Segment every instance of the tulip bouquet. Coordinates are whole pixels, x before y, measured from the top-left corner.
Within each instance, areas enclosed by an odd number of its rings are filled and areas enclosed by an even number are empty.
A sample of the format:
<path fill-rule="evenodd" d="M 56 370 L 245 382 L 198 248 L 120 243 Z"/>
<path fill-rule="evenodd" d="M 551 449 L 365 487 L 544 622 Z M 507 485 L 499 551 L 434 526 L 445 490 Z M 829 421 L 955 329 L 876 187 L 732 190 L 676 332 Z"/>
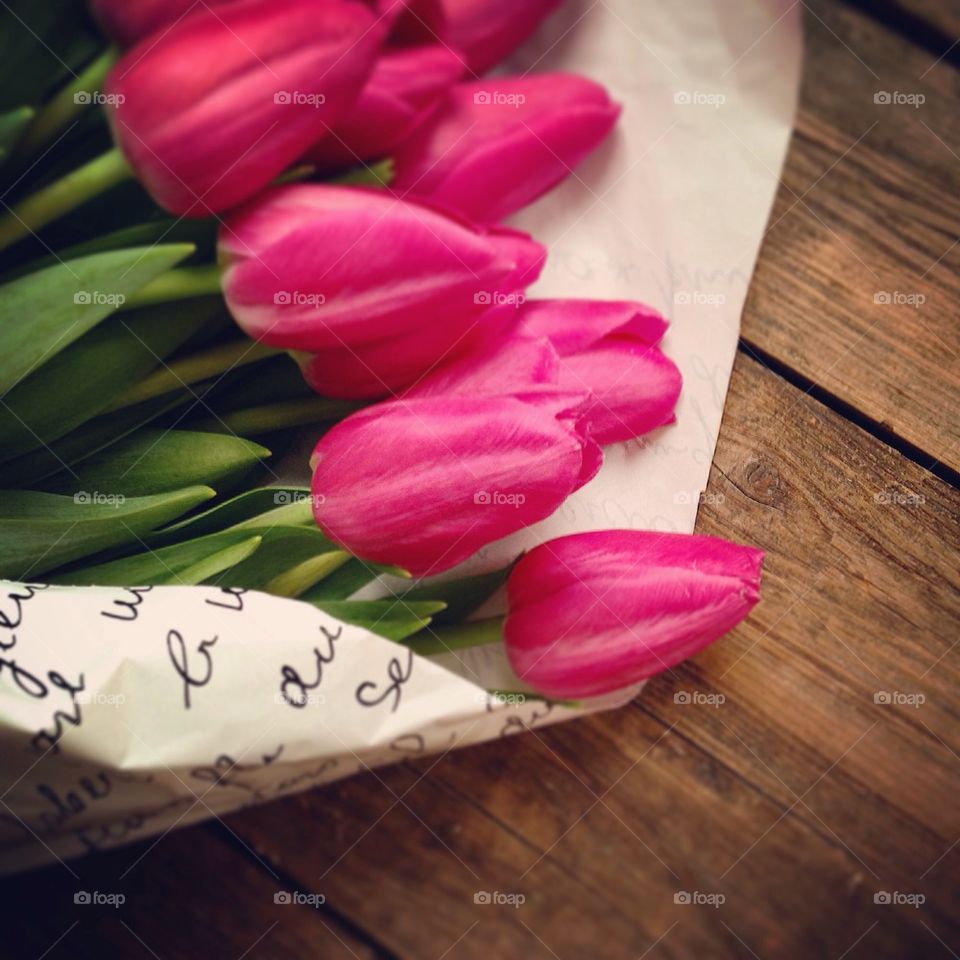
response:
<path fill-rule="evenodd" d="M 59 65 L 39 76 L 12 57 L 0 126 L 5 208 L 0 220 L 0 577 L 75 585 L 213 584 L 298 598 L 428 656 L 477 644 L 503 644 L 517 679 L 546 699 L 581 699 L 629 686 L 690 656 L 739 622 L 759 599 L 760 552 L 710 538 L 634 531 L 591 532 L 544 543 L 508 569 L 465 579 L 429 581 L 378 599 L 356 599 L 364 587 L 445 573 L 489 544 L 548 517 L 599 471 L 605 446 L 641 437 L 673 422 L 682 376 L 660 345 L 667 321 L 642 303 L 528 297 L 549 251 L 502 221 L 555 186 L 611 134 L 621 110 L 600 85 L 575 74 L 484 77 L 559 5 L 558 0 L 92 0 L 87 11 L 77 4 L 23 5 L 23 20 Z M 293 449 L 306 432 L 313 444 L 311 487 L 280 486 L 272 452 Z M 505 581 L 507 618 L 469 617 Z"/>

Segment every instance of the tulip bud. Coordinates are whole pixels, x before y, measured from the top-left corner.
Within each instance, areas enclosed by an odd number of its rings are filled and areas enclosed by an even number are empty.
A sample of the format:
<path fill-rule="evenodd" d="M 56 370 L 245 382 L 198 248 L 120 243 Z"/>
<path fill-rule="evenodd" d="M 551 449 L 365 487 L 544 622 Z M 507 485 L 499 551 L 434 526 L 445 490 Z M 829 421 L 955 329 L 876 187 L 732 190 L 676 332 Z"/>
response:
<path fill-rule="evenodd" d="M 269 0 L 237 0 L 214 9 L 203 7 L 130 50 L 112 69 L 105 86 L 113 134 L 130 165 L 157 203 L 174 214 L 199 217 L 234 206 L 264 187 L 337 124 L 358 95 L 370 73 L 385 27 L 377 27 L 373 12 L 349 0 Z"/>
<path fill-rule="evenodd" d="M 521 558 L 508 579 L 508 615 L 503 629 L 507 655 L 516 674 L 542 694 L 563 700 L 599 695 L 637 683 L 692 656 L 739 623 L 758 601 L 762 551 L 709 537 L 622 530 L 572 535 L 541 545 Z"/>
<path fill-rule="evenodd" d="M 526 235 L 503 229 L 482 229 L 420 204 L 402 202 L 380 190 L 305 184 L 281 187 L 262 195 L 229 217 L 222 228 L 219 246 L 221 259 L 226 265 L 222 286 L 231 314 L 248 335 L 272 345 L 308 352 L 350 348 L 448 324 L 464 332 L 490 305 L 480 291 L 522 289 L 539 274 L 546 251 Z M 370 371 L 375 394 L 382 391 L 382 382 Z"/>
<path fill-rule="evenodd" d="M 484 73 L 499 62 L 531 34 L 545 17 L 560 5 L 561 0 L 442 0 L 447 19 L 449 44 L 462 52 L 471 71 L 476 74 Z"/>
<path fill-rule="evenodd" d="M 527 333 L 548 338 L 560 356 L 558 386 L 567 391 L 589 391 L 590 399 L 579 412 L 595 440 L 602 445 L 628 440 L 675 421 L 675 409 L 682 385 L 682 377 L 678 368 L 655 344 L 662 336 L 666 323 L 659 314 L 647 307 L 635 303 L 567 300 L 546 300 L 527 303 L 522 314 L 522 326 Z"/>
<path fill-rule="evenodd" d="M 570 494 L 594 476 L 600 465 L 600 449 L 580 431 L 569 409 L 582 399 L 548 392 L 514 397 L 443 397 L 384 403 L 349 416 L 321 439 L 314 453 L 314 515 L 323 533 L 365 561 L 398 565 L 417 575 L 434 574 L 457 564 L 487 544 L 551 515 Z"/>
<path fill-rule="evenodd" d="M 386 156 L 413 128 L 462 74 L 463 65 L 456 53 L 439 44 L 389 49 L 382 55 L 358 100 L 332 132 L 306 154 L 305 159 L 322 171 L 339 170 Z"/>
<path fill-rule="evenodd" d="M 400 195 L 426 196 L 455 208 L 478 221 L 494 222 L 529 204 L 563 180 L 612 130 L 621 109 L 601 86 L 583 77 L 564 74 L 540 74 L 521 77 L 498 77 L 457 85 L 437 113 L 421 126 L 395 152 L 395 176 L 391 186 Z"/>
<path fill-rule="evenodd" d="M 217 7 L 236 0 L 147 0 L 91 0 L 90 6 L 93 17 L 108 36 L 121 46 L 128 46 L 151 34 L 166 28 L 192 13 L 208 8 Z"/>
<path fill-rule="evenodd" d="M 683 380 L 677 367 L 655 346 L 667 325 L 656 311 L 637 303 L 612 301 L 546 300 L 525 302 L 515 310 L 514 326 L 506 331 L 493 327 L 478 344 L 440 366 L 403 393 L 405 398 L 444 395 L 507 395 L 525 391 L 536 385 L 551 385 L 567 393 L 583 393 L 586 399 L 577 412 L 593 438 L 602 445 L 631 439 L 671 422 Z"/>

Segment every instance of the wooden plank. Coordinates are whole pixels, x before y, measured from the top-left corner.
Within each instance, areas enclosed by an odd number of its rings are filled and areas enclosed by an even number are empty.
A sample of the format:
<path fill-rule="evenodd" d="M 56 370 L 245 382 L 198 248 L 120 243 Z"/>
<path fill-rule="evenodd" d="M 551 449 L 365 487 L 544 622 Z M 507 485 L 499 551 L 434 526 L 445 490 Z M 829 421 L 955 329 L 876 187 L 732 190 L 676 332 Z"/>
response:
<path fill-rule="evenodd" d="M 956 108 L 957 70 L 944 62 L 929 70 L 929 54 L 854 10 L 819 0 L 808 5 L 805 76 L 797 128 L 744 316 L 743 337 L 897 435 L 955 470 L 960 466 L 960 329 L 957 306 L 960 299 L 958 224 L 960 217 L 960 117 Z M 882 93 L 926 96 L 923 106 L 874 104 L 874 95 Z"/>
<path fill-rule="evenodd" d="M 230 825 L 270 861 L 279 860 L 298 882 L 334 897 L 334 906 L 400 956 L 482 957 L 532 951 L 537 956 L 688 956 L 869 957 L 939 956 L 937 939 L 960 949 L 958 870 L 960 742 L 956 732 L 960 577 L 954 559 L 960 546 L 960 494 L 742 355 L 738 359 L 701 530 L 760 544 L 768 551 L 764 602 L 745 625 L 689 665 L 655 680 L 636 705 L 615 713 L 362 777 L 230 818 Z M 473 904 L 478 889 L 527 896 L 519 909 Z M 921 909 L 873 902 L 881 892 L 927 897 Z M 682 891 L 727 898 L 719 907 L 673 903 Z M 723 695 L 722 705 L 674 702 L 676 696 Z M 874 703 L 881 691 L 896 703 Z M 902 701 L 927 698 L 918 708 Z"/>
<path fill-rule="evenodd" d="M 166 960 L 184 960 L 207 956 L 214 958 L 319 957 L 341 960 L 383 960 L 385 954 L 362 938 L 358 939 L 325 907 L 274 903 L 275 892 L 295 892 L 285 877 L 218 837 L 213 827 L 199 826 L 120 850 L 18 876 L 0 881 L 4 921 L 0 950 L 5 957 L 42 957 L 46 960 L 101 960 L 105 957 L 162 958 Z M 79 892 L 126 897 L 121 905 L 76 904 L 73 897 Z"/>

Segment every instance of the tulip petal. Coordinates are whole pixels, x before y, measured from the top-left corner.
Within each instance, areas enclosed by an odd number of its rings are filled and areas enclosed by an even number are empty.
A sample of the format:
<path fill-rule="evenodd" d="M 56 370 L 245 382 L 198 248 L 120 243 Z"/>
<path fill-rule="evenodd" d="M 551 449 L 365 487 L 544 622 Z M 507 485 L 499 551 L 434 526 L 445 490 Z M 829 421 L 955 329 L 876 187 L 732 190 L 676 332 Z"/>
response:
<path fill-rule="evenodd" d="M 617 333 L 650 344 L 658 344 L 667 329 L 668 323 L 659 312 L 643 304 L 634 302 L 563 299 L 531 300 L 525 303 L 521 312 L 521 320 L 526 330 L 533 335 L 548 337 L 561 357 L 581 352 L 607 336 Z"/>

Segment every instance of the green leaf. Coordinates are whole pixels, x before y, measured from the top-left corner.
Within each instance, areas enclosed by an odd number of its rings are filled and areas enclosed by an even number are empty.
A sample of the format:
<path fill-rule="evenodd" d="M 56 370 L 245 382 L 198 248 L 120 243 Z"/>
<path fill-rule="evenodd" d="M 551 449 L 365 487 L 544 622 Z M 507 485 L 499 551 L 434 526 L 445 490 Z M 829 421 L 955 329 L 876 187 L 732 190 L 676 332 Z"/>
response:
<path fill-rule="evenodd" d="M 368 563 L 357 558 L 354 558 L 301 596 L 302 600 L 313 603 L 330 600 L 346 600 L 376 579 L 379 575 L 389 575 L 409 578 L 410 574 L 398 567 L 389 567 Z"/>
<path fill-rule="evenodd" d="M 343 622 L 362 627 L 389 640 L 402 641 L 429 625 L 433 615 L 442 611 L 446 606 L 441 602 L 416 601 L 408 604 L 397 600 L 378 600 L 374 601 L 326 601 L 314 602 L 315 606 Z"/>
<path fill-rule="evenodd" d="M 271 455 L 269 450 L 244 439 L 227 435 L 174 430 L 166 431 L 143 429 L 85 461 L 76 469 L 74 477 L 58 477 L 52 488 L 58 492 L 74 494 L 80 492 L 122 495 L 129 498 L 165 492 L 202 483 L 218 484 L 241 475 Z"/>
<path fill-rule="evenodd" d="M 238 533 L 220 534 L 79 569 L 51 577 L 51 582 L 72 585 L 141 586 L 165 584 L 195 585 L 249 558 L 259 546 L 262 538 Z"/>
<path fill-rule="evenodd" d="M 60 352 L 11 390 L 0 405 L 0 460 L 10 459 L 58 439 L 94 417 L 127 389 L 140 382 L 165 358 L 217 316 L 222 309 L 218 300 L 190 301 L 175 311 L 158 307 L 110 317 Z"/>
<path fill-rule="evenodd" d="M 193 517 L 183 520 L 156 533 L 149 541 L 151 546 L 159 546 L 224 530 L 243 524 L 246 530 L 255 530 L 276 526 L 278 522 L 276 511 L 290 504 L 309 499 L 310 489 L 303 487 L 264 487 L 244 492 Z M 312 514 L 297 521 L 312 524 Z M 290 514 L 280 514 L 281 519 Z"/>
<path fill-rule="evenodd" d="M 258 528 L 257 532 L 264 542 L 255 555 L 215 578 L 216 585 L 257 589 L 283 596 L 293 597 L 298 596 L 348 561 L 349 555 L 333 545 L 317 528 L 304 526 L 277 526 L 270 528 Z M 243 525 L 234 528 L 233 533 L 251 533 L 250 528 Z"/>
<path fill-rule="evenodd" d="M 47 478 L 63 471 L 75 475 L 73 468 L 79 463 L 117 442 L 158 417 L 195 400 L 195 394 L 185 390 L 174 395 L 162 397 L 94 419 L 56 442 L 28 454 L 0 467 L 0 488 L 35 487 Z M 202 397 L 203 391 L 197 386 L 194 392 Z"/>
<path fill-rule="evenodd" d="M 24 106 L 7 112 L 0 115 L 0 160 L 4 160 L 16 145 L 27 124 L 34 118 L 35 111 L 32 107 Z"/>
<path fill-rule="evenodd" d="M 216 494 L 208 487 L 199 486 L 156 496 L 104 502 L 77 502 L 74 498 L 33 491 L 0 491 L 0 577 L 25 580 L 102 550 L 136 542 L 155 528 L 181 515 Z"/>
<path fill-rule="evenodd" d="M 115 311 L 127 297 L 192 253 L 194 248 L 189 245 L 169 245 L 104 253 L 59 264 L 5 284 L 0 289 L 0 395 L 4 394 L 21 380 Z"/>
<path fill-rule="evenodd" d="M 403 594 L 403 601 L 436 600 L 446 603 L 446 609 L 433 620 L 438 625 L 461 622 L 502 587 L 513 567 L 512 564 L 499 570 L 467 578 L 422 584 Z"/>

